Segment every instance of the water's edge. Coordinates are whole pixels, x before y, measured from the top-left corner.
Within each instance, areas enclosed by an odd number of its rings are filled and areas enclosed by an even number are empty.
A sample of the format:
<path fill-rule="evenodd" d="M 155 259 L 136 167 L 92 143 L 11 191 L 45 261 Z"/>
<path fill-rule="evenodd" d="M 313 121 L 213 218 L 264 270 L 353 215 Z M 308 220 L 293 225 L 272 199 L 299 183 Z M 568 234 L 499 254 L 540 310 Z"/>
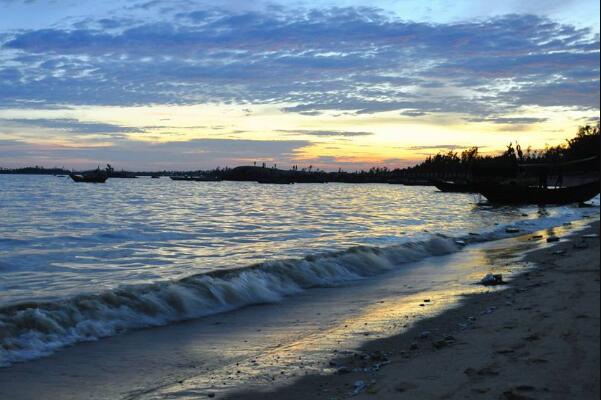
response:
<path fill-rule="evenodd" d="M 342 251 L 308 256 L 301 259 L 275 260 L 241 268 L 203 273 L 176 280 L 124 286 L 94 294 L 83 294 L 55 301 L 19 303 L 0 308 L 0 367 L 49 355 L 65 346 L 115 335 L 129 330 L 162 325 L 224 312 L 254 304 L 277 302 L 283 298 L 310 288 L 335 286 L 355 281 L 389 271 L 411 262 L 459 251 L 462 247 L 471 243 L 501 239 L 510 236 L 502 226 L 491 231 L 454 238 L 433 234 L 430 239 L 383 247 L 358 246 Z M 534 224 L 523 224 L 513 236 L 566 223 L 555 219 L 540 219 Z"/>

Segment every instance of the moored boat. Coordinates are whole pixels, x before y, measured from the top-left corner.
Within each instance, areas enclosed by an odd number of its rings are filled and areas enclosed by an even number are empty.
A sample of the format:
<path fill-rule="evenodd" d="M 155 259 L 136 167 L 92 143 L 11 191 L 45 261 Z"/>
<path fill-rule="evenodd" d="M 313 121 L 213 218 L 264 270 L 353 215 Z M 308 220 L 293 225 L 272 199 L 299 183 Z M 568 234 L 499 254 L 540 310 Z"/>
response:
<path fill-rule="evenodd" d="M 77 182 L 98 183 L 103 183 L 107 180 L 108 176 L 107 174 L 102 172 L 97 172 L 99 173 L 77 174 L 69 174 L 69 175 L 73 181 Z"/>
<path fill-rule="evenodd" d="M 413 179 L 404 178 L 400 179 L 392 179 L 387 181 L 388 184 L 398 185 L 411 186 L 432 186 L 432 181 L 427 179 Z"/>
<path fill-rule="evenodd" d="M 434 181 L 434 185 L 442 192 L 472 193 L 477 192 L 476 188 L 473 184 L 468 182 L 454 181 L 445 181 L 441 180 L 439 181 Z"/>
<path fill-rule="evenodd" d="M 585 202 L 600 193 L 600 179 L 594 181 L 574 186 L 554 188 L 530 186 L 520 185 L 516 183 L 483 183 L 475 184 L 476 191 L 484 196 L 490 203 L 507 204 L 564 204 Z"/>
<path fill-rule="evenodd" d="M 222 181 L 222 179 L 220 178 L 208 176 L 170 176 L 170 179 L 176 181 L 190 181 L 209 182 L 213 182 Z"/>

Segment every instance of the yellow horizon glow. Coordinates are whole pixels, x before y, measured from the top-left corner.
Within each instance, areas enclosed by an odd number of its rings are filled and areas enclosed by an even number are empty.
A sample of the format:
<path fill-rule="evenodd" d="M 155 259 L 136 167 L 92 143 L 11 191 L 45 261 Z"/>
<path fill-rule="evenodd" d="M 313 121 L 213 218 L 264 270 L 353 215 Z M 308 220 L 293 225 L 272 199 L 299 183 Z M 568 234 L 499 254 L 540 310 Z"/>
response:
<path fill-rule="evenodd" d="M 580 111 L 557 107 L 540 108 L 536 107 L 524 108 L 518 113 L 503 116 L 507 118 L 542 118 L 544 122 L 525 125 L 497 124 L 490 122 L 467 122 L 464 115 L 447 113 L 431 114 L 421 117 L 407 117 L 395 112 L 364 114 L 329 112 L 314 116 L 282 112 L 281 109 L 294 104 L 254 105 L 200 104 L 181 106 L 101 107 L 71 107 L 58 110 L 0 109 L 0 118 L 55 119 L 74 119 L 86 123 L 104 123 L 140 129 L 143 133 L 125 133 L 128 140 L 150 143 L 184 142 L 196 139 L 272 140 L 306 140 L 312 143 L 296 150 L 292 162 L 308 163 L 326 157 L 333 161 L 321 164 L 334 168 L 336 163 L 347 164 L 380 164 L 417 163 L 429 155 L 448 151 L 445 145 L 458 150 L 477 145 L 483 153 L 493 154 L 504 150 L 508 143 L 519 141 L 522 147 L 543 148 L 547 145 L 557 145 L 574 136 L 576 129 L 588 119 L 599 116 L 594 112 Z M 110 135 L 92 135 L 73 137 L 70 132 L 47 128 L 27 128 L 21 131 L 15 128 L 9 136 L 5 132 L 0 138 L 18 138 L 26 142 L 47 146 L 72 147 L 110 147 L 113 143 Z M 311 131 L 368 132 L 372 134 L 363 136 L 319 136 L 306 133 Z"/>

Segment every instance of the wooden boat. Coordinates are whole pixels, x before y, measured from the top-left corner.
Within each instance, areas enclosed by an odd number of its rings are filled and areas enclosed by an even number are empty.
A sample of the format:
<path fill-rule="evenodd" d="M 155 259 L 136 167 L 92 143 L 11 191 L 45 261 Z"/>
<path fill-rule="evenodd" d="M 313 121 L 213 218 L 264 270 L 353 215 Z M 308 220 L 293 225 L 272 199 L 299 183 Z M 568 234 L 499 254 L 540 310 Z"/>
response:
<path fill-rule="evenodd" d="M 398 185 L 411 186 L 432 186 L 432 181 L 425 179 L 408 179 L 405 178 L 401 179 L 392 179 L 387 181 L 388 184 Z"/>
<path fill-rule="evenodd" d="M 206 176 L 171 176 L 170 179 L 176 181 L 190 181 L 207 182 L 211 182 L 222 181 L 222 179 L 221 178 Z"/>
<path fill-rule="evenodd" d="M 433 181 L 434 185 L 442 192 L 447 192 L 468 193 L 473 193 L 477 191 L 475 187 L 472 183 L 456 181 L 445 181 L 439 180 L 441 181 Z"/>
<path fill-rule="evenodd" d="M 483 195 L 490 203 L 507 204 L 566 204 L 583 202 L 589 200 L 600 193 L 600 179 L 591 182 L 575 186 L 555 188 L 549 188 L 530 186 L 526 186 L 513 183 L 506 184 L 490 183 L 485 183 L 475 184 L 476 191 Z"/>
<path fill-rule="evenodd" d="M 103 183 L 107 180 L 108 176 L 108 175 L 102 172 L 98 173 L 78 174 L 71 174 L 69 175 L 73 181 L 78 182 L 99 183 Z"/>

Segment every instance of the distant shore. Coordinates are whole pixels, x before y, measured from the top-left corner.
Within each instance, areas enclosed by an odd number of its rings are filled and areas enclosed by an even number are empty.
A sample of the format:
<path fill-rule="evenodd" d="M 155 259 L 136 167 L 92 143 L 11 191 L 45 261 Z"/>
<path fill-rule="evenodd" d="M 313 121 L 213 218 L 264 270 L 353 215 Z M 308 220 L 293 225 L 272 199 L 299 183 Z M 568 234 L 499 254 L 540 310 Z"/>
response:
<path fill-rule="evenodd" d="M 288 386 L 278 388 L 276 392 L 233 393 L 228 399 L 245 400 L 270 398 L 287 400 L 306 399 L 445 399 L 597 399 L 600 393 L 599 326 L 599 238 L 582 238 L 586 234 L 599 234 L 599 221 L 594 221 L 585 231 L 577 232 L 553 246 L 530 253 L 525 259 L 536 264 L 535 268 L 515 278 L 505 290 L 468 296 L 460 307 L 419 323 L 403 334 L 366 343 L 354 356 L 332 360 L 331 365 L 338 366 L 339 373 L 332 375 L 309 375 Z"/>

